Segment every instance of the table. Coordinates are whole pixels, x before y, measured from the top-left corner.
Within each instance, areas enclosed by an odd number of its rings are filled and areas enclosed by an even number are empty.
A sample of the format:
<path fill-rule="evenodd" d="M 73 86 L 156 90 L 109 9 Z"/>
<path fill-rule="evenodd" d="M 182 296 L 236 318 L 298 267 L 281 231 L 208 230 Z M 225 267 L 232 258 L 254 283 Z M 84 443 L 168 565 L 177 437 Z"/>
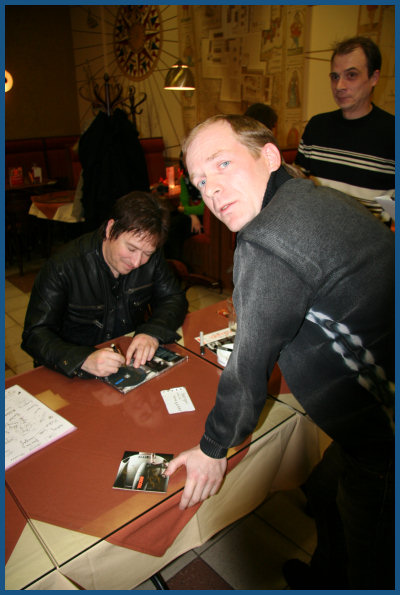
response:
<path fill-rule="evenodd" d="M 5 495 L 5 508 L 7 512 L 5 519 L 5 530 L 7 538 L 5 545 L 5 557 L 7 561 L 6 578 L 7 589 L 19 589 L 22 584 L 28 584 L 36 580 L 38 577 L 50 574 L 55 570 L 55 566 L 49 558 L 13 497 L 8 488 L 6 486 Z"/>
<path fill-rule="evenodd" d="M 181 339 L 177 342 L 195 354 L 200 355 L 200 342 L 197 340 L 202 330 L 205 335 L 228 327 L 228 317 L 227 300 L 221 300 L 221 301 L 196 311 L 192 312 L 187 315 L 181 328 Z M 305 414 L 304 409 L 293 395 L 282 374 L 277 363 L 274 368 L 268 383 L 268 394 L 272 397 L 284 403 L 300 413 Z M 216 354 L 206 347 L 202 357 L 214 365 L 223 368 L 218 362 Z"/>
<path fill-rule="evenodd" d="M 65 190 L 39 195 L 35 195 L 31 196 L 32 204 L 29 210 L 29 214 L 42 219 L 46 219 L 54 221 L 59 221 L 67 223 L 76 223 L 84 221 L 84 219 L 81 208 L 77 216 L 75 213 L 75 206 L 74 199 L 76 190 Z"/>
<path fill-rule="evenodd" d="M 25 182 L 19 185 L 11 185 L 6 181 L 5 188 L 6 192 L 22 191 L 26 191 L 33 192 L 39 194 L 44 191 L 48 188 L 57 184 L 57 180 L 50 180 L 46 179 L 41 182 L 34 183 L 32 182 Z"/>
<path fill-rule="evenodd" d="M 96 380 L 70 379 L 43 366 L 6 380 L 6 387 L 19 384 L 76 426 L 77 430 L 7 470 L 6 485 L 13 498 L 6 499 L 6 516 L 13 520 L 7 531 L 6 588 L 39 590 L 64 579 L 86 589 L 131 589 L 153 575 L 176 557 L 208 540 L 211 536 L 258 506 L 272 489 L 290 488 L 302 483 L 319 458 L 318 433 L 314 424 L 282 403 L 268 400 L 256 430 L 243 444 L 228 451 L 229 472 L 218 495 L 187 511 L 179 511 L 178 506 L 185 479 L 184 469 L 179 470 L 170 480 L 167 494 L 149 494 L 112 489 L 121 456 L 126 449 L 176 454 L 198 442 L 203 432 L 205 419 L 214 401 L 221 368 L 179 346 L 168 346 L 189 357 L 186 361 L 125 395 Z M 169 416 L 160 396 L 160 390 L 185 385 L 197 410 Z M 32 542 L 32 531 L 36 538 L 34 558 L 21 560 L 27 541 Z M 124 337 L 117 341 L 124 351 L 131 339 Z M 29 567 L 20 577 L 16 570 L 23 563 Z M 265 449 L 268 448 L 269 465 L 265 466 Z M 46 556 L 36 546 L 41 544 Z M 21 513 L 18 519 L 14 504 Z M 251 480 L 252 490 L 247 489 Z M 40 557 L 41 565 L 35 564 Z"/>
<path fill-rule="evenodd" d="M 32 527 L 29 523 L 7 487 L 5 493 L 5 531 L 6 535 L 5 552 L 5 557 L 7 561 L 5 573 L 5 585 L 8 590 L 19 590 L 23 585 L 29 590 L 33 584 L 35 590 L 73 590 L 78 589 L 74 584 L 61 574 L 52 561 Z"/>

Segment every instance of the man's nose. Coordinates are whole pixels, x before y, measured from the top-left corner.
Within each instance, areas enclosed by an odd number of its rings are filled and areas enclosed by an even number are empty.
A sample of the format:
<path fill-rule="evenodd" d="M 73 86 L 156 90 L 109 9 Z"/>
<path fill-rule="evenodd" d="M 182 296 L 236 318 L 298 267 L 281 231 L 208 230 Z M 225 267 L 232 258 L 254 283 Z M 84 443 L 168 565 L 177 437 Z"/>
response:
<path fill-rule="evenodd" d="M 141 252 L 137 251 L 136 251 L 132 254 L 131 259 L 131 266 L 135 268 L 137 268 L 142 265 L 142 260 L 143 256 Z"/>
<path fill-rule="evenodd" d="M 345 81 L 345 77 L 339 76 L 338 77 L 335 82 L 336 90 L 341 90 L 345 88 L 346 86 Z"/>
<path fill-rule="evenodd" d="M 220 192 L 221 188 L 219 182 L 214 178 L 209 178 L 206 183 L 205 194 L 207 198 L 213 199 L 217 198 Z"/>

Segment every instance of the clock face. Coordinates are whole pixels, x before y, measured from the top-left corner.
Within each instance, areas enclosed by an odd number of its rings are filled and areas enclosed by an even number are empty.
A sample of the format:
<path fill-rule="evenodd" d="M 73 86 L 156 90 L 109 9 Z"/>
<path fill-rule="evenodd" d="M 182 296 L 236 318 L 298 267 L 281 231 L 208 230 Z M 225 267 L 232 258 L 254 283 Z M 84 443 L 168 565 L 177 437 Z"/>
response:
<path fill-rule="evenodd" d="M 162 21 L 160 11 L 157 6 L 143 5 L 135 5 L 133 6 L 121 6 L 117 14 L 114 27 L 114 50 L 117 63 L 124 75 L 135 81 L 139 81 L 148 77 L 155 68 L 161 52 L 162 40 Z"/>

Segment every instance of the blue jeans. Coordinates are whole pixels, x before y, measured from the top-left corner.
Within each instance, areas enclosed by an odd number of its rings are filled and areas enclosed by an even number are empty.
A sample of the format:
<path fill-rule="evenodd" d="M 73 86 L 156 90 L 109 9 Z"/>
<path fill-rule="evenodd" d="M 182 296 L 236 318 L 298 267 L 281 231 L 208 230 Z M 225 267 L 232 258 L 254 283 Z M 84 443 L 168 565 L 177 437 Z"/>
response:
<path fill-rule="evenodd" d="M 344 452 L 338 444 L 332 443 L 326 451 L 322 460 L 315 468 L 303 487 L 316 522 L 318 541 L 311 563 L 311 568 L 327 588 L 375 589 L 395 589 L 395 546 L 394 451 L 379 456 L 379 446 L 374 457 L 354 457 Z"/>

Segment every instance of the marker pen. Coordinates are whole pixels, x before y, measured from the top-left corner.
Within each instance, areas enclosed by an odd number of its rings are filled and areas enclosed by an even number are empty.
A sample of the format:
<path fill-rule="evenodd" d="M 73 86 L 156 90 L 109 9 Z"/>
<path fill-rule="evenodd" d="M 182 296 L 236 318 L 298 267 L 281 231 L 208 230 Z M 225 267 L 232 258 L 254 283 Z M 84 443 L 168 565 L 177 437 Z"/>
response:
<path fill-rule="evenodd" d="M 200 354 L 203 355 L 205 354 L 204 341 L 204 335 L 203 331 L 200 331 Z"/>

